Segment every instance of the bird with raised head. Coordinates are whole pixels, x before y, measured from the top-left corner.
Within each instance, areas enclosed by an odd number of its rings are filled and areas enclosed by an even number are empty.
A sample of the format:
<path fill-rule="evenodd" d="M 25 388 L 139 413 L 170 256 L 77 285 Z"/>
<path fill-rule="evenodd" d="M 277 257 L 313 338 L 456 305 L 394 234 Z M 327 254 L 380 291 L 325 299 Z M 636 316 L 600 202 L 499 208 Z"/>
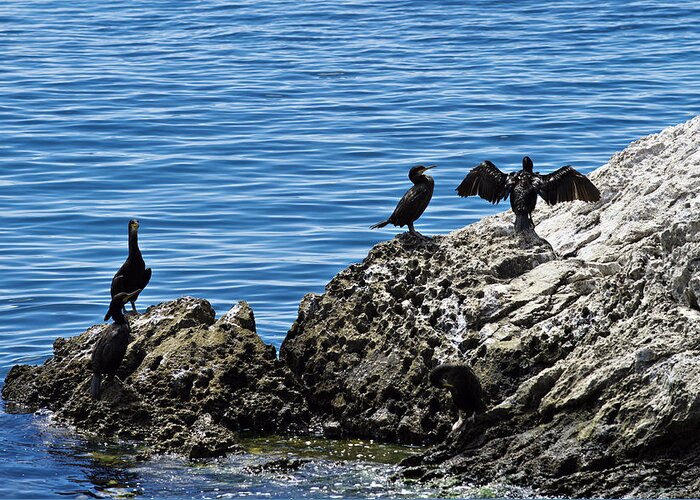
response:
<path fill-rule="evenodd" d="M 414 185 L 405 193 L 397 205 L 391 216 L 387 219 L 371 226 L 370 229 L 380 228 L 390 224 L 400 227 L 407 225 L 409 229 L 409 233 L 419 238 L 426 240 L 431 239 L 416 231 L 414 227 L 414 223 L 424 212 L 431 200 L 434 189 L 434 178 L 424 173 L 428 170 L 436 167 L 436 165 L 427 166 L 419 165 L 410 169 L 408 177 Z"/>
<path fill-rule="evenodd" d="M 106 375 L 110 378 L 114 377 L 125 355 L 130 338 L 130 327 L 123 313 L 124 305 L 142 290 L 138 289 L 130 293 L 120 292 L 113 297 L 104 319 L 106 322 L 111 317 L 114 321 L 105 331 L 101 333 L 94 346 L 91 357 L 91 363 L 93 375 L 90 390 L 91 396 L 95 399 L 99 399 L 101 392 L 101 375 Z"/>
<path fill-rule="evenodd" d="M 515 223 L 515 232 L 535 230 L 531 215 L 535 208 L 538 194 L 547 204 L 552 205 L 563 202 L 578 200 L 593 202 L 600 200 L 600 192 L 587 177 L 568 165 L 560 168 L 549 174 L 540 174 L 533 171 L 533 161 L 526 155 L 522 161 L 522 170 L 507 174 L 498 169 L 493 163 L 487 160 L 473 168 L 456 189 L 459 196 L 464 197 L 477 195 L 495 205 L 510 196 L 511 207 L 516 216 Z"/>
<path fill-rule="evenodd" d="M 457 430 L 463 425 L 465 419 L 465 415 L 470 415 L 469 419 L 473 422 L 476 415 L 485 412 L 486 408 L 483 390 L 479 380 L 468 365 L 456 363 L 446 363 L 438 366 L 430 371 L 429 378 L 430 383 L 435 387 L 448 389 L 451 394 L 453 402 L 459 413 L 459 418 L 452 428 L 453 432 Z"/>
<path fill-rule="evenodd" d="M 128 256 L 113 278 L 111 285 L 111 296 L 113 297 L 119 293 L 124 292 L 130 292 L 134 290 L 143 290 L 149 282 L 152 274 L 151 268 L 146 268 L 145 263 L 138 245 L 138 238 L 139 220 L 133 219 L 128 222 Z M 135 303 L 138 298 L 139 293 L 136 293 L 130 300 L 132 307 L 132 311 L 136 313 L 136 308 Z"/>

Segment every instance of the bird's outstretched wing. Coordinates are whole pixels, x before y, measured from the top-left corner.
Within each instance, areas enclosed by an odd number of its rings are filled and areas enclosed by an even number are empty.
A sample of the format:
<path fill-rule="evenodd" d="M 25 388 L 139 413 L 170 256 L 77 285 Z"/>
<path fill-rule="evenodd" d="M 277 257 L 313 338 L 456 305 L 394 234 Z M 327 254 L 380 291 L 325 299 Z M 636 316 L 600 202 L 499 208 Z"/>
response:
<path fill-rule="evenodd" d="M 586 176 L 569 166 L 564 166 L 549 174 L 543 175 L 539 175 L 541 182 L 538 191 L 540 196 L 550 205 L 554 205 L 561 202 L 579 200 L 590 202 L 594 202 L 600 200 L 600 192 Z"/>
<path fill-rule="evenodd" d="M 464 197 L 473 195 L 477 195 L 486 200 L 495 204 L 502 200 L 506 199 L 508 195 L 507 175 L 499 170 L 492 162 L 486 160 L 472 169 L 456 189 L 459 196 Z"/>

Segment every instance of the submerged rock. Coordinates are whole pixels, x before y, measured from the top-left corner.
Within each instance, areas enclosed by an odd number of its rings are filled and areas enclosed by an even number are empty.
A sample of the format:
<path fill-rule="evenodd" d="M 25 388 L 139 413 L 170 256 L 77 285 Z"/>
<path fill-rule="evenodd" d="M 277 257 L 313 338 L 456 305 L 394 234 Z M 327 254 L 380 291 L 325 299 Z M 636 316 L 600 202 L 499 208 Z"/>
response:
<path fill-rule="evenodd" d="M 8 409 L 27 412 L 46 407 L 53 411 L 57 420 L 105 439 L 143 440 L 148 452 L 177 452 L 196 458 L 219 456 L 238 449 L 235 432 L 245 430 L 284 433 L 302 428 L 308 423 L 309 413 L 292 373 L 277 359 L 274 347 L 263 343 L 256 333 L 253 313 L 247 303 L 241 301 L 217 321 L 208 301 L 186 297 L 149 308 L 143 316 L 128 316 L 132 331 L 132 339 L 116 380 L 103 383 L 103 394 L 99 401 L 91 400 L 89 393 L 91 350 L 96 338 L 108 326 L 98 325 L 75 337 L 55 340 L 53 357 L 40 366 L 15 365 L 7 377 L 1 394 L 9 401 Z"/>
<path fill-rule="evenodd" d="M 321 416 L 330 435 L 362 436 L 405 442 L 434 442 L 445 437 L 456 414 L 447 393 L 428 386 L 429 369 L 443 362 L 467 362 L 482 382 L 490 411 L 422 456 L 408 460 L 407 476 L 425 478 L 447 477 L 464 483 L 500 481 L 538 489 L 541 493 L 583 497 L 612 496 L 700 496 L 700 278 L 700 117 L 637 141 L 590 177 L 603 193 L 601 202 L 542 206 L 534 213 L 539 237 L 514 235 L 510 213 L 493 216 L 427 244 L 404 234 L 374 247 L 362 263 L 350 266 L 330 281 L 323 295 L 306 295 L 280 353 L 304 387 L 311 409 Z"/>
<path fill-rule="evenodd" d="M 296 471 L 306 464 L 312 463 L 311 459 L 294 458 L 294 459 L 285 457 L 280 459 L 271 460 L 259 465 L 250 466 L 246 468 L 246 472 L 253 474 L 273 473 L 276 474 L 291 472 Z"/>

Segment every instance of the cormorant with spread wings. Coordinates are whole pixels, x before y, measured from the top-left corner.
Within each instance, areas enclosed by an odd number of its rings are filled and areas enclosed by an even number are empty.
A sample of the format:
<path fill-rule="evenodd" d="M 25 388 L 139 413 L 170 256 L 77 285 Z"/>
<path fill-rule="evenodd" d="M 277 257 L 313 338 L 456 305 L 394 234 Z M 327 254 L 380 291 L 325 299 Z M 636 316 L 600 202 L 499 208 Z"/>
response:
<path fill-rule="evenodd" d="M 564 166 L 549 174 L 542 175 L 533 171 L 533 161 L 526 155 L 522 161 L 522 170 L 508 174 L 502 172 L 491 162 L 487 160 L 472 169 L 456 189 L 457 193 L 462 197 L 477 195 L 490 202 L 496 204 L 510 196 L 511 208 L 516 215 L 515 231 L 519 232 L 535 228 L 530 214 L 534 211 L 538 195 L 544 199 L 547 204 L 554 205 L 561 202 L 577 200 L 592 202 L 600 200 L 600 192 L 588 178 L 570 166 Z"/>

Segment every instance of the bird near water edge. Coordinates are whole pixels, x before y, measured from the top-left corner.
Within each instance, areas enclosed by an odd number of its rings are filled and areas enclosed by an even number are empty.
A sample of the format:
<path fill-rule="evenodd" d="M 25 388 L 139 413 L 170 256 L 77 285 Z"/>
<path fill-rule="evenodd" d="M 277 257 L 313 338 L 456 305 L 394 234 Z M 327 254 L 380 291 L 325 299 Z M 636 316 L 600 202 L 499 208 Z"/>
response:
<path fill-rule="evenodd" d="M 113 297 L 104 319 L 106 322 L 111 317 L 114 321 L 99 337 L 93 348 L 91 359 L 91 364 L 93 373 L 91 382 L 90 393 L 93 399 L 99 399 L 101 392 L 101 381 L 102 375 L 106 375 L 110 378 L 114 377 L 125 355 L 130 338 L 130 327 L 126 318 L 123 313 L 124 305 L 142 290 L 138 289 L 130 293 L 120 292 Z"/>
<path fill-rule="evenodd" d="M 515 232 L 534 231 L 534 224 L 531 215 L 535 208 L 538 194 L 547 204 L 554 205 L 558 203 L 577 200 L 592 202 L 600 201 L 600 192 L 588 178 L 570 166 L 564 166 L 549 174 L 540 174 L 533 171 L 533 161 L 526 155 L 522 161 L 522 170 L 508 174 L 501 171 L 491 162 L 487 160 L 474 167 L 456 189 L 459 196 L 464 197 L 476 195 L 496 205 L 510 196 L 511 208 L 515 214 Z"/>
<path fill-rule="evenodd" d="M 484 400 L 484 393 L 480 381 L 468 365 L 456 363 L 446 363 L 433 368 L 429 375 L 429 382 L 435 387 L 448 389 L 451 394 L 453 402 L 459 412 L 459 418 L 452 427 L 452 431 L 457 431 L 464 423 L 466 415 L 471 415 L 467 418 L 473 423 L 476 415 L 486 412 L 486 406 Z"/>
<path fill-rule="evenodd" d="M 427 166 L 419 165 L 410 169 L 408 177 L 414 185 L 405 193 L 397 205 L 391 216 L 387 219 L 371 226 L 370 229 L 381 228 L 389 224 L 399 227 L 408 226 L 410 234 L 427 241 L 431 239 L 416 231 L 414 227 L 414 223 L 424 212 L 431 200 L 434 189 L 434 179 L 424 173 L 428 170 L 436 167 L 436 165 Z"/>
<path fill-rule="evenodd" d="M 128 224 L 128 256 L 113 278 L 111 285 L 111 296 L 113 297 L 122 292 L 129 293 L 136 289 L 140 291 L 132 296 L 130 300 L 133 312 L 137 312 L 135 304 L 141 290 L 145 288 L 149 282 L 152 274 L 151 268 L 146 268 L 145 263 L 138 245 L 138 230 L 140 225 L 138 220 L 132 218 Z"/>

